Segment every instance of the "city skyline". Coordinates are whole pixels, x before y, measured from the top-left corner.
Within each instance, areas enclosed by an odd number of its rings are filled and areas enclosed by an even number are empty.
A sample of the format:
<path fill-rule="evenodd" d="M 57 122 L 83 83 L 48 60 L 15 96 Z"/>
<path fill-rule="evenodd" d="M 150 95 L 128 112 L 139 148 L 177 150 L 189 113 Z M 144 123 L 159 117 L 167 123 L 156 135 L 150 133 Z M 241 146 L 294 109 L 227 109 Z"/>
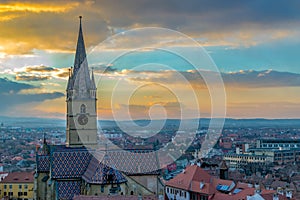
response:
<path fill-rule="evenodd" d="M 181 32 L 192 38 L 201 44 L 217 65 L 224 81 L 227 98 L 227 117 L 240 118 L 299 118 L 300 82 L 299 57 L 297 53 L 300 49 L 299 15 L 297 11 L 299 4 L 295 1 L 288 2 L 278 1 L 270 6 L 271 1 L 251 3 L 247 2 L 242 3 L 217 1 L 201 6 L 201 1 L 194 2 L 198 6 L 193 6 L 179 1 L 169 4 L 144 1 L 137 2 L 133 0 L 124 2 L 115 3 L 107 1 L 96 2 L 90 1 L 75 1 L 62 4 L 58 2 L 9 2 L 0 4 L 1 28 L 0 65 L 1 115 L 17 117 L 44 117 L 65 118 L 65 90 L 70 67 L 74 62 L 74 56 L 78 27 L 78 15 L 83 15 L 83 29 L 86 46 L 89 52 L 108 37 L 134 28 L 155 27 L 167 28 Z M 118 41 L 122 47 L 104 47 L 102 53 L 104 61 L 95 65 L 96 80 L 103 79 L 98 86 L 98 114 L 100 119 L 112 119 L 111 106 L 124 113 L 128 107 L 128 102 L 121 100 L 110 106 L 110 91 L 117 81 L 121 80 L 120 97 L 138 82 L 148 84 L 129 102 L 131 115 L 135 119 L 148 119 L 150 106 L 155 115 L 157 109 L 154 105 L 160 104 L 165 107 L 169 118 L 180 118 L 179 103 L 173 93 L 166 93 L 165 89 L 154 84 L 161 83 L 176 85 L 179 89 L 181 94 L 185 95 L 188 89 L 184 83 L 177 80 L 175 72 L 180 72 L 195 90 L 198 101 L 201 102 L 201 117 L 209 117 L 211 108 L 209 94 L 201 76 L 195 78 L 195 72 L 185 63 L 159 51 L 135 52 L 107 67 L 110 56 L 131 48 L 135 44 L 126 44 L 126 41 Z M 154 63 L 171 66 L 173 70 L 148 65 L 146 71 L 135 71 L 133 66 Z M 192 48 L 183 43 L 179 46 L 174 43 L 173 38 L 166 38 L 167 45 L 192 51 Z M 186 101 L 182 107 L 190 112 L 189 119 L 198 116 L 192 111 L 199 109 L 192 106 Z M 93 66 L 93 58 L 88 56 L 89 65 Z M 101 73 L 102 68 L 107 68 L 106 74 Z M 141 12 L 144 7 L 148 8 L 146 12 Z M 121 119 L 128 119 L 125 114 Z M 266 13 L 263 7 L 269 8 Z M 156 38 L 148 39 L 155 42 Z"/>

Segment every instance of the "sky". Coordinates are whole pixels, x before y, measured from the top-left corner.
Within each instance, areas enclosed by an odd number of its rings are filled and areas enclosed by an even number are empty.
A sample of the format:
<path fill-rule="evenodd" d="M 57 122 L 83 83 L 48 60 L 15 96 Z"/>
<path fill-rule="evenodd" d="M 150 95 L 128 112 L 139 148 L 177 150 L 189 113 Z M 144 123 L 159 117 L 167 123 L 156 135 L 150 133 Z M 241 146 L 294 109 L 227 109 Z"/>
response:
<path fill-rule="evenodd" d="M 98 115 L 100 119 L 117 119 L 180 118 L 211 117 L 220 117 L 226 111 L 225 117 L 236 118 L 299 118 L 300 102 L 300 12 L 300 2 L 296 0 L 263 0 L 239 0 L 192 0 L 188 1 L 176 0 L 126 0 L 114 1 L 108 0 L 90 1 L 44 1 L 0 1 L 0 115 L 18 117 L 65 118 L 65 91 L 70 67 L 74 64 L 74 60 L 79 24 L 78 16 L 83 16 L 82 24 L 89 65 L 94 68 L 98 91 Z M 222 83 L 207 80 L 206 77 L 221 77 Z M 187 57 L 197 62 L 197 66 L 190 63 Z M 177 50 L 186 56 L 174 54 Z M 196 47 L 190 40 L 197 43 Z"/>

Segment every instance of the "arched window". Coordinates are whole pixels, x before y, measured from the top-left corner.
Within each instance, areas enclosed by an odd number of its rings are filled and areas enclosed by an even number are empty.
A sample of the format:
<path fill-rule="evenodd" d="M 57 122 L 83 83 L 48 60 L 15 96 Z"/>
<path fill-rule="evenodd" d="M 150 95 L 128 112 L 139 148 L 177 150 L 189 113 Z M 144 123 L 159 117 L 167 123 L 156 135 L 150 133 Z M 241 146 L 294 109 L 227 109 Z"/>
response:
<path fill-rule="evenodd" d="M 82 113 L 86 113 L 86 107 L 83 103 L 80 108 L 80 112 Z"/>

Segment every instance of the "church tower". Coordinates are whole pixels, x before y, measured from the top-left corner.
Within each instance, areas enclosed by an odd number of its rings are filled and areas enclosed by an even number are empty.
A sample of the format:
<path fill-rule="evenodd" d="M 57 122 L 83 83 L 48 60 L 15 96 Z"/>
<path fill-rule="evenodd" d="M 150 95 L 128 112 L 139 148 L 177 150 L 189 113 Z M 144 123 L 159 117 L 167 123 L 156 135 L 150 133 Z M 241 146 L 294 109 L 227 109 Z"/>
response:
<path fill-rule="evenodd" d="M 66 142 L 66 147 L 80 147 L 82 146 L 91 147 L 97 144 L 97 107 L 96 103 L 97 99 L 96 97 L 97 89 L 95 83 L 93 71 L 90 74 L 87 61 L 85 47 L 82 30 L 82 25 L 81 21 L 82 17 L 80 16 L 80 21 L 78 38 L 76 52 L 75 56 L 74 67 L 70 69 L 69 78 L 66 90 L 67 114 Z"/>

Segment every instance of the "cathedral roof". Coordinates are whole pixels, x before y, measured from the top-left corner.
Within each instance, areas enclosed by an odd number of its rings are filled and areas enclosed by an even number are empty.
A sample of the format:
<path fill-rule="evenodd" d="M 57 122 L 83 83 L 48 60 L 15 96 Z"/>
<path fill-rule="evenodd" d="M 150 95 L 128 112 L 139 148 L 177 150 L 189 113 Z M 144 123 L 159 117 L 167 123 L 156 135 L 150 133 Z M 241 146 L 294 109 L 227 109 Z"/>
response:
<path fill-rule="evenodd" d="M 58 199 L 72 200 L 74 196 L 76 196 L 80 195 L 81 189 L 81 181 L 79 180 L 61 180 L 56 182 L 56 186 L 57 198 Z"/>
<path fill-rule="evenodd" d="M 122 175 L 122 173 L 110 166 L 109 165 L 109 159 L 107 159 L 107 154 L 102 161 L 97 159 L 98 158 L 93 157 L 86 171 L 83 176 L 83 179 L 87 182 L 93 184 L 112 184 L 110 183 L 118 184 L 122 183 L 127 182 L 126 178 Z"/>
<path fill-rule="evenodd" d="M 52 146 L 54 147 L 51 152 L 50 163 L 51 161 L 51 178 L 55 179 L 74 178 L 81 178 L 88 166 L 92 156 L 88 150 L 84 148 L 70 148 L 62 146 Z"/>
<path fill-rule="evenodd" d="M 50 156 L 48 155 L 37 155 L 36 159 L 37 171 L 38 172 L 49 172 L 50 170 Z"/>
<path fill-rule="evenodd" d="M 127 151 L 114 150 L 106 152 L 108 153 L 111 164 L 121 171 L 128 175 L 132 175 L 153 174 L 159 174 L 158 172 L 159 166 L 158 159 L 156 153 L 156 152 L 148 150 L 137 150 Z"/>
<path fill-rule="evenodd" d="M 92 166 L 96 166 L 97 159 L 92 159 L 94 153 L 89 152 L 86 148 L 82 147 L 73 148 L 67 147 L 63 145 L 49 145 L 50 149 L 50 155 L 37 155 L 37 172 L 49 172 L 51 169 L 51 178 L 57 179 L 58 178 L 62 179 L 67 178 L 81 178 L 85 174 L 86 180 L 91 180 L 91 173 L 95 172 L 91 170 Z M 116 150 L 112 150 L 107 152 L 107 160 L 108 160 L 106 165 L 113 166 L 114 170 L 118 171 L 117 175 L 119 171 L 121 171 L 128 175 L 156 174 L 158 174 L 159 165 L 157 157 L 155 152 L 151 151 L 144 150 L 124 151 Z M 99 163 L 99 171 L 108 166 L 104 165 Z"/>

